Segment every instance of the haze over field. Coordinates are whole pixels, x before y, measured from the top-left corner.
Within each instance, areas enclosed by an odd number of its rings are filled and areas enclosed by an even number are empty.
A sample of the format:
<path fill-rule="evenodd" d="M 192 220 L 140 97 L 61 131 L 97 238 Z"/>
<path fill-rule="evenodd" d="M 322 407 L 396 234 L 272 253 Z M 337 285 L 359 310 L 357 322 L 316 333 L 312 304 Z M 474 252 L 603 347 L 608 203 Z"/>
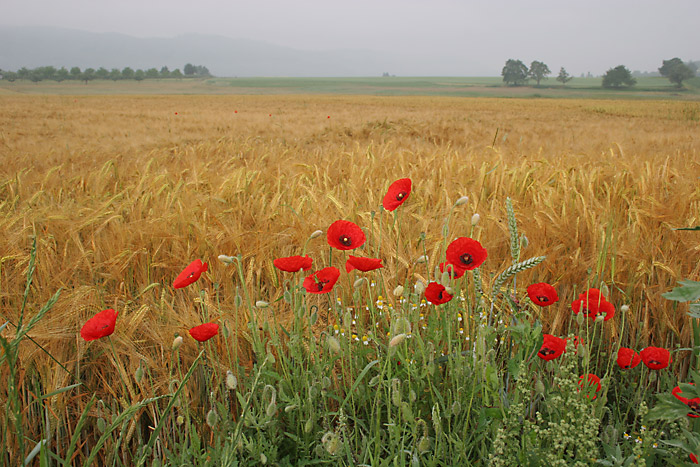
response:
<path fill-rule="evenodd" d="M 187 61 L 207 65 L 212 73 L 221 76 L 371 76 L 385 72 L 403 76 L 497 76 L 508 58 L 544 61 L 554 73 L 562 66 L 575 76 L 589 72 L 598 75 L 615 66 L 624 63 L 630 70 L 655 71 L 664 59 L 676 57 L 691 61 L 700 58 L 696 45 L 700 42 L 700 2 L 693 0 L 673 0 L 662 2 L 648 0 L 607 2 L 602 0 L 575 3 L 546 0 L 531 2 L 504 0 L 499 2 L 392 0 L 373 2 L 367 0 L 345 3 L 314 0 L 227 3 L 209 0 L 194 3 L 180 0 L 139 2 L 132 0 L 110 3 L 69 0 L 58 3 L 47 0 L 22 1 L 6 0 L 0 22 L 0 68 L 11 69 L 48 65 L 94 67 L 182 67 Z"/>

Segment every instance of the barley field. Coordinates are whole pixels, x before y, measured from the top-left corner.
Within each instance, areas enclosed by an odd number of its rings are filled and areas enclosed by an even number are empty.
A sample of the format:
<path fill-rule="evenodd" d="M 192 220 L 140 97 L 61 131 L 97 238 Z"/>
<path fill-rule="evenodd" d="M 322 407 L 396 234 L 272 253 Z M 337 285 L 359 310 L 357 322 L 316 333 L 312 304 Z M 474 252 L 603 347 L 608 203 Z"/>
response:
<path fill-rule="evenodd" d="M 240 366 L 241 378 L 259 364 L 251 318 L 266 336 L 273 322 L 290 328 L 294 312 L 284 296 L 291 280 L 272 265 L 276 257 L 310 254 L 318 267 L 331 266 L 325 236 L 309 240 L 309 236 L 341 218 L 362 226 L 368 236 L 362 255 L 382 258 L 385 267 L 375 273 L 373 294 L 398 307 L 395 287 L 430 281 L 448 241 L 466 235 L 478 240 L 489 252 L 480 274 L 487 289 L 496 276 L 513 263 L 506 200 L 510 197 L 520 233 L 525 236 L 520 259 L 547 256 L 543 263 L 519 274 L 513 293 L 537 281 L 555 285 L 562 300 L 535 316 L 548 332 L 565 335 L 574 321 L 570 305 L 580 292 L 603 284 L 617 307 L 628 304 L 630 317 L 624 325 L 615 318 L 605 332 L 610 340 L 677 349 L 694 345 L 687 307 L 662 298 L 680 279 L 700 279 L 699 232 L 673 229 L 700 225 L 700 104 L 694 102 L 486 99 L 423 97 L 266 96 L 0 96 L 0 318 L 9 339 L 23 318 L 26 323 L 60 289 L 58 299 L 17 348 L 17 367 L 0 366 L 3 379 L 13 372 L 27 440 L 51 439 L 58 456 L 72 455 L 70 462 L 85 463 L 99 431 L 85 426 L 73 453 L 60 450 L 76 434 L 81 412 L 94 424 L 100 413 L 147 397 L 158 397 L 172 390 L 172 339 L 202 322 L 203 315 L 227 328 L 228 338 L 209 343 L 211 374 Z M 86 320 L 107 307 L 120 312 L 111 345 L 84 342 L 79 332 Z M 105 443 L 115 455 L 96 454 L 102 462 L 114 461 L 145 437 L 156 415 L 126 424 L 119 438 Z M 411 177 L 414 189 L 399 213 L 379 209 L 390 182 Z M 173 280 L 194 258 L 210 263 L 193 293 L 172 289 Z M 352 304 L 355 276 L 343 273 L 332 297 L 344 304 Z M 23 444 L 6 434 L 10 463 L 25 457 L 34 443 Z M 675 370 L 682 378 L 693 364 L 690 351 L 674 353 Z M 179 350 L 185 367 L 195 361 L 200 348 L 190 340 Z M 31 398 L 76 384 L 78 377 L 86 389 L 61 392 L 40 405 Z M 221 255 L 241 255 L 240 273 L 216 260 Z M 336 321 L 332 314 L 320 312 L 316 335 Z M 131 376 L 141 367 L 148 368 L 148 391 Z M 36 267 L 31 285 L 27 287 L 32 245 L 36 241 Z M 308 297 L 323 311 L 331 299 Z M 0 399 L 11 405 L 14 396 L 3 389 Z M 94 392 L 107 408 L 90 401 Z M 250 307 L 256 301 L 269 302 L 269 307 Z M 5 432 L 17 421 L 8 419 L 3 424 Z M 428 255 L 428 263 L 415 263 L 421 255 Z M 204 389 L 193 400 L 207 400 Z M 472 227 L 472 215 L 479 214 L 479 223 Z M 453 207 L 462 195 L 468 203 Z M 215 437 L 202 430 L 202 440 Z M 336 254 L 334 266 L 345 261 Z"/>

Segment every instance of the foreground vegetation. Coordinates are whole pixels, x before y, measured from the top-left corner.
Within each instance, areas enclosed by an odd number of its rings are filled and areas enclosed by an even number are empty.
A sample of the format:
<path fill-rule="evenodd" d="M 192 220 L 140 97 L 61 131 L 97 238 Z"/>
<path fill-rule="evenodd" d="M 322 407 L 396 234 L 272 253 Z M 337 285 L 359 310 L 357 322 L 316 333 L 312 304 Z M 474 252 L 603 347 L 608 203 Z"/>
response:
<path fill-rule="evenodd" d="M 661 297 L 685 277 L 698 280 L 697 233 L 671 229 L 698 225 L 697 104 L 660 102 L 516 101 L 411 98 L 267 97 L 6 97 L 2 98 L 2 258 L 0 276 L 4 344 L 0 371 L 9 384 L 0 394 L 7 410 L 2 422 L 5 463 L 17 464 L 37 445 L 36 458 L 69 464 L 153 462 L 176 465 L 288 463 L 403 464 L 562 464 L 583 463 L 683 465 L 697 449 L 692 408 L 670 395 L 675 385 L 693 381 L 695 339 L 686 306 Z M 331 250 L 325 236 L 309 238 L 341 218 L 362 227 L 368 240 L 353 255 L 380 258 L 385 266 L 375 271 L 345 273 L 346 253 Z M 436 270 L 454 237 L 477 238 L 489 253 L 484 263 L 457 281 Z M 640 350 L 650 346 L 671 350 L 670 366 L 655 371 L 643 364 L 625 371 L 616 364 L 617 348 Z M 605 322 L 573 314 L 571 303 L 588 288 L 599 288 L 617 312 Z M 87 343 L 79 334 L 86 320 L 107 307 L 119 311 L 114 334 Z M 329 295 L 307 294 L 301 284 L 306 275 L 331 265 L 344 271 Z M 404 176 L 414 180 L 409 198 L 392 214 L 379 207 L 390 183 Z M 539 281 L 553 284 L 560 300 L 545 309 L 531 303 L 525 287 Z M 315 261 L 309 272 L 283 273 L 273 266 L 274 258 L 307 254 Z M 198 257 L 210 265 L 197 282 L 174 290 L 173 278 Z M 544 334 L 569 338 L 567 352 L 548 363 L 539 356 Z M 454 298 L 441 306 L 428 303 L 420 288 L 432 281 L 449 286 Z M 199 345 L 187 331 L 207 321 L 219 324 L 218 335 Z M 601 392 L 578 391 L 581 375 L 602 377 Z M 230 254 L 228 267 L 215 258 Z M 687 396 L 693 387 L 679 386 Z"/>

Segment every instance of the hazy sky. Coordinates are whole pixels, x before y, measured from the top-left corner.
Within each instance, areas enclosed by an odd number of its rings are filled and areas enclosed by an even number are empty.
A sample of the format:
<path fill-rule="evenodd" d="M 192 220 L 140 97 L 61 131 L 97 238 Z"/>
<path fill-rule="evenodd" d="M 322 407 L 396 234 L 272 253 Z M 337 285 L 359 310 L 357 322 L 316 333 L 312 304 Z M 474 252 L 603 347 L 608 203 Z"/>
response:
<path fill-rule="evenodd" d="M 499 75 L 505 60 L 516 57 L 527 64 L 534 60 L 545 61 L 555 76 L 561 66 L 576 75 L 588 71 L 597 74 L 623 63 L 632 70 L 653 71 L 660 66 L 662 60 L 678 56 L 684 60 L 700 60 L 700 0 L 495 0 L 491 1 L 453 0 L 248 0 L 244 1 L 188 0 L 2 0 L 0 26 L 53 26 L 97 32 L 117 32 L 139 37 L 169 37 L 184 33 L 200 33 L 258 40 L 299 49 L 369 49 L 390 52 L 406 59 L 417 70 L 430 70 L 433 75 Z"/>

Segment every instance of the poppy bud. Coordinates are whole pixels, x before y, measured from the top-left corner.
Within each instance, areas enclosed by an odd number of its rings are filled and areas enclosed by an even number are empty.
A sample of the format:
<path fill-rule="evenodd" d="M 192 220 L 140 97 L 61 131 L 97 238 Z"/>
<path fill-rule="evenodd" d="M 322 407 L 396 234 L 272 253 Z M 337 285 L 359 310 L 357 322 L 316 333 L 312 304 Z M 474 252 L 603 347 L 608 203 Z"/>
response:
<path fill-rule="evenodd" d="M 304 429 L 305 433 L 307 433 L 307 434 L 311 432 L 313 428 L 313 421 L 312 419 L 308 419 L 305 424 Z"/>
<path fill-rule="evenodd" d="M 178 425 L 182 425 L 184 422 L 184 417 L 182 415 L 178 415 L 176 418 L 176 424 Z"/>
<path fill-rule="evenodd" d="M 414 292 L 418 295 L 419 295 L 423 294 L 426 288 L 425 284 L 421 281 L 417 281 L 415 285 L 414 286 Z"/>
<path fill-rule="evenodd" d="M 335 353 L 339 353 L 341 349 L 341 347 L 339 341 L 333 336 L 329 336 L 327 339 L 326 343 L 329 349 L 330 350 Z"/>
<path fill-rule="evenodd" d="M 266 308 L 269 306 L 269 303 L 265 301 L 261 300 L 257 300 L 255 304 L 256 307 L 261 309 Z"/>
<path fill-rule="evenodd" d="M 218 420 L 218 416 L 215 410 L 212 408 L 207 414 L 206 418 L 206 422 L 207 424 L 210 428 L 214 428 Z"/>
<path fill-rule="evenodd" d="M 393 406 L 400 407 L 402 402 L 401 393 L 401 384 L 399 379 L 395 378 L 391 380 L 391 399 Z"/>
<path fill-rule="evenodd" d="M 177 351 L 179 349 L 183 342 L 183 340 L 182 336 L 178 336 L 173 340 L 172 349 L 173 351 Z"/>
<path fill-rule="evenodd" d="M 536 394 L 540 394 L 540 395 L 544 394 L 545 390 L 545 388 L 543 382 L 539 379 L 538 379 L 535 385 L 535 388 Z"/>
<path fill-rule="evenodd" d="M 579 326 L 580 326 L 583 324 L 585 316 L 584 313 L 578 313 L 576 316 L 576 321 Z"/>
<path fill-rule="evenodd" d="M 455 202 L 455 206 L 459 206 L 468 203 L 469 199 L 468 196 L 462 196 Z"/>
<path fill-rule="evenodd" d="M 227 266 L 231 264 L 235 261 L 236 258 L 233 256 L 223 255 L 219 255 L 218 258 L 225 266 Z"/>
<path fill-rule="evenodd" d="M 135 373 L 135 380 L 138 384 L 139 383 L 142 381 L 144 373 L 142 366 L 140 364 Z"/>
<path fill-rule="evenodd" d="M 104 418 L 103 417 L 99 417 L 97 421 L 97 427 L 100 433 L 104 433 L 106 429 L 106 422 Z"/>
<path fill-rule="evenodd" d="M 608 297 L 610 292 L 608 287 L 605 283 L 601 283 L 600 290 L 605 297 Z"/>
<path fill-rule="evenodd" d="M 358 288 L 362 286 L 366 278 L 362 277 L 358 279 L 353 283 L 353 286 L 354 288 Z"/>
<path fill-rule="evenodd" d="M 262 465 L 266 465 L 268 460 L 265 454 L 263 453 L 261 453 L 260 456 L 260 461 Z"/>
<path fill-rule="evenodd" d="M 319 237 L 325 233 L 321 230 L 316 230 L 310 235 L 310 239 L 314 239 Z"/>
<path fill-rule="evenodd" d="M 409 392 L 409 401 L 412 403 L 416 401 L 417 399 L 417 395 L 416 393 L 412 388 Z"/>
<path fill-rule="evenodd" d="M 226 376 L 226 385 L 229 390 L 233 390 L 236 389 L 237 385 L 237 379 L 235 375 L 229 370 L 228 369 Z"/>
<path fill-rule="evenodd" d="M 427 452 L 430 448 L 430 441 L 428 437 L 427 436 L 423 436 L 418 443 L 417 447 L 420 454 Z"/>
<path fill-rule="evenodd" d="M 521 244 L 523 249 L 527 248 L 529 244 L 529 239 L 524 235 L 522 235 L 521 238 Z"/>
<path fill-rule="evenodd" d="M 626 304 L 621 306 L 620 311 L 624 313 L 629 311 L 630 309 L 630 307 Z"/>
<path fill-rule="evenodd" d="M 415 260 L 416 264 L 418 264 L 427 263 L 428 259 L 428 257 L 427 255 L 423 255 L 419 257 Z"/>
<path fill-rule="evenodd" d="M 404 287 L 400 285 L 393 290 L 393 295 L 396 297 L 400 297 L 402 296 L 404 291 Z"/>
<path fill-rule="evenodd" d="M 595 321 L 595 323 L 602 323 L 605 319 L 605 315 L 599 314 L 601 315 L 596 316 Z M 579 314 L 582 315 L 582 313 Z"/>
<path fill-rule="evenodd" d="M 453 404 L 452 405 L 452 412 L 454 416 L 458 416 L 460 414 L 461 410 L 461 405 L 459 401 L 460 400 L 455 400 Z"/>
<path fill-rule="evenodd" d="M 480 215 L 477 213 L 476 213 L 472 216 L 471 220 L 471 224 L 472 226 L 476 226 L 479 223 L 480 219 Z"/>
<path fill-rule="evenodd" d="M 405 340 L 407 336 L 404 332 L 395 336 L 390 340 L 389 344 L 389 348 L 391 348 L 395 347 L 401 343 Z"/>
<path fill-rule="evenodd" d="M 297 409 L 298 407 L 297 405 L 294 404 L 286 406 L 284 410 L 286 414 L 287 413 L 292 412 L 292 411 Z"/>

